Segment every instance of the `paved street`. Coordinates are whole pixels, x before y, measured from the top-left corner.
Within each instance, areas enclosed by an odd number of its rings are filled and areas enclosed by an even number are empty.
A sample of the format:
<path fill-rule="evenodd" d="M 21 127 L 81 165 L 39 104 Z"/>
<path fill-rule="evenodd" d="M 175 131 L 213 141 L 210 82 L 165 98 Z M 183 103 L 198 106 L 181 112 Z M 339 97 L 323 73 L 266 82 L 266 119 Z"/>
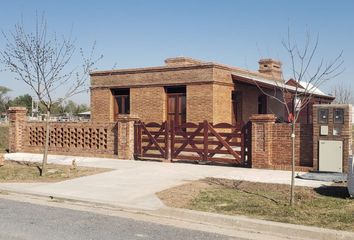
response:
<path fill-rule="evenodd" d="M 32 239 L 37 240 L 65 240 L 74 240 L 112 239 L 116 240 L 145 239 L 181 239 L 185 240 L 190 239 L 236 239 L 225 236 L 204 232 L 161 225 L 158 224 L 111 216 L 107 216 L 95 213 L 78 211 L 67 209 L 45 206 L 0 199 L 0 239 L 9 240 L 28 240 Z"/>

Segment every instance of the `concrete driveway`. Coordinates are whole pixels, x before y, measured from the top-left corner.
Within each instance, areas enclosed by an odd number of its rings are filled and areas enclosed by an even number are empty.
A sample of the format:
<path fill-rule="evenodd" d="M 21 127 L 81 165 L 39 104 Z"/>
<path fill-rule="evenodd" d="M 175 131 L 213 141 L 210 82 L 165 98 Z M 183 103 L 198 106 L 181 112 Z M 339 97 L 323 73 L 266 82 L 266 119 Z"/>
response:
<path fill-rule="evenodd" d="M 0 183 L 0 189 L 57 197 L 108 204 L 124 207 L 148 210 L 155 210 L 164 207 L 163 203 L 156 197 L 155 193 L 171 187 L 179 185 L 187 182 L 207 177 L 212 177 L 271 183 L 290 184 L 290 171 L 268 170 L 215 166 L 174 163 L 176 164 L 145 161 L 134 161 L 98 158 L 50 155 L 48 161 L 49 163 L 70 164 L 75 158 L 78 166 L 98 167 L 114 169 L 111 171 L 91 176 L 83 177 L 56 183 Z M 28 161 L 37 162 L 41 161 L 42 155 L 38 154 L 19 153 L 5 154 L 5 160 Z M 296 179 L 296 185 L 316 187 L 330 183 L 308 180 Z"/>

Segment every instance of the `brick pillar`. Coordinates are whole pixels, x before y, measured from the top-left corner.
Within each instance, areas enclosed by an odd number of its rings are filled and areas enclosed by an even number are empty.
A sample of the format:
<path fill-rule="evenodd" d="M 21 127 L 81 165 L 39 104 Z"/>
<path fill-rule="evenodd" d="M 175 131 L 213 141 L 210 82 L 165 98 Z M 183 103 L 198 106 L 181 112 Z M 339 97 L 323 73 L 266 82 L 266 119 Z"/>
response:
<path fill-rule="evenodd" d="M 131 115 L 119 115 L 117 120 L 118 122 L 118 158 L 120 159 L 133 160 L 134 158 L 134 122 L 140 119 L 136 117 Z"/>
<path fill-rule="evenodd" d="M 352 106 L 348 104 L 314 104 L 313 107 L 313 170 L 319 170 L 319 141 L 322 140 L 343 141 L 343 162 L 342 164 L 343 172 L 347 173 L 349 165 L 349 159 L 352 154 Z M 343 123 L 334 123 L 334 111 L 337 109 L 343 109 L 344 113 L 344 119 Z M 319 118 L 318 114 L 320 109 L 328 109 L 328 119 L 327 123 L 319 123 Z M 328 133 L 321 135 L 320 130 L 322 126 L 328 126 Z"/>
<path fill-rule="evenodd" d="M 252 124 L 252 138 L 251 142 L 252 144 L 251 151 L 252 149 L 251 158 L 251 163 L 253 168 L 268 168 L 271 166 L 272 148 L 272 130 L 275 123 L 276 117 L 274 114 L 260 114 L 258 115 L 253 115 L 249 118 Z"/>
<path fill-rule="evenodd" d="M 9 152 L 18 152 L 22 150 L 23 138 L 23 133 L 27 117 L 26 118 L 27 109 L 23 107 L 11 107 L 8 109 L 9 119 Z"/>

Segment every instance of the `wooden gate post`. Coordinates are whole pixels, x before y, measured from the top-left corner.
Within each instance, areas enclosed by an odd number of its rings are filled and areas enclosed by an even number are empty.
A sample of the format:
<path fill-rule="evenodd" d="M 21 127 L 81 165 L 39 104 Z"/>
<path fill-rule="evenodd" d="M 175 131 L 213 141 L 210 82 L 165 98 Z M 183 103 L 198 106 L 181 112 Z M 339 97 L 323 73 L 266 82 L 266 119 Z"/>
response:
<path fill-rule="evenodd" d="M 139 121 L 135 121 L 134 124 L 134 159 L 136 160 L 140 158 L 142 154 L 142 137 L 141 122 Z"/>
<path fill-rule="evenodd" d="M 209 149 L 208 142 L 209 139 L 208 134 L 209 130 L 209 126 L 208 126 L 209 124 L 207 120 L 204 120 L 203 124 L 204 129 L 203 144 L 204 151 L 203 152 L 203 161 L 206 162 L 208 161 L 208 147 Z"/>
<path fill-rule="evenodd" d="M 167 121 L 164 123 L 165 127 L 165 137 L 164 135 L 165 143 L 164 141 L 165 147 L 165 161 L 167 162 L 171 162 L 171 147 L 170 140 L 171 142 L 170 135 L 170 125 L 168 121 Z"/>
<path fill-rule="evenodd" d="M 169 149 L 170 151 L 170 161 L 172 162 L 174 157 L 175 147 L 175 125 L 173 120 L 171 120 L 170 123 L 170 128 L 169 126 L 170 132 L 170 145 Z"/>

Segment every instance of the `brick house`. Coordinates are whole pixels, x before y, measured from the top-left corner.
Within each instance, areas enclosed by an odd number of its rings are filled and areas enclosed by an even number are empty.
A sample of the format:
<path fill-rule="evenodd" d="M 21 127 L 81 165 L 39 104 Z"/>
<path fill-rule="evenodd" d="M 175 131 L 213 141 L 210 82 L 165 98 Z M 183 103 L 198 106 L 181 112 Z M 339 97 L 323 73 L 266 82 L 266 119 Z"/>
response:
<path fill-rule="evenodd" d="M 293 92 L 297 87 L 300 92 L 309 87 L 312 89 L 312 101 L 302 110 L 299 121 L 295 128 L 295 163 L 298 170 L 305 171 L 321 169 L 321 158 L 319 154 L 324 148 L 322 142 L 336 144 L 340 143 L 342 150 L 336 158 L 336 171 L 346 171 L 352 143 L 351 108 L 347 105 L 323 104 L 332 102 L 334 98 L 307 84 L 290 80 L 286 82 L 282 81 L 281 63 L 274 60 L 266 59 L 259 61 L 259 70 L 256 72 L 188 58 L 181 57 L 165 59 L 166 66 L 91 72 L 91 121 L 79 122 L 57 122 L 51 124 L 50 144 L 49 149 L 51 153 L 76 155 L 103 156 L 124 159 L 156 158 L 166 161 L 185 161 L 185 160 L 236 164 L 240 166 L 259 168 L 288 169 L 291 165 L 291 150 L 292 142 L 290 137 L 291 125 L 280 121 L 288 118 L 283 104 L 265 94 L 270 93 L 274 96 L 285 99 L 291 106 L 293 99 Z M 26 120 L 26 108 L 10 108 L 9 113 L 10 131 L 9 152 L 42 152 L 45 135 L 45 123 Z M 179 123 L 189 122 L 186 128 L 170 128 L 169 120 Z M 285 96 L 279 89 L 280 85 L 287 89 Z M 248 125 L 236 124 L 231 125 L 226 123 L 240 123 L 244 121 Z"/>
<path fill-rule="evenodd" d="M 284 106 L 274 99 L 266 96 L 263 92 L 268 92 L 282 99 L 283 94 L 277 89 L 279 85 L 285 85 L 291 93 L 295 88 L 295 81 L 289 80 L 286 84 L 282 78 L 281 62 L 270 59 L 263 59 L 259 61 L 259 70 L 256 72 L 211 62 L 206 62 L 184 57 L 165 59 L 165 66 L 116 70 L 91 72 L 91 121 L 96 122 L 111 122 L 117 119 L 118 114 L 131 114 L 137 116 L 144 122 L 161 122 L 173 119 L 176 123 L 193 122 L 201 122 L 205 120 L 215 123 L 224 122 L 231 123 L 243 121 L 247 122 L 252 114 L 275 114 L 281 121 L 288 118 Z M 301 113 L 300 123 L 312 123 L 312 104 L 331 103 L 334 97 L 325 94 L 316 88 L 313 93 L 313 100 Z M 291 94 L 286 96 L 291 104 L 292 98 Z M 300 89 L 305 87 L 300 85 Z"/>

